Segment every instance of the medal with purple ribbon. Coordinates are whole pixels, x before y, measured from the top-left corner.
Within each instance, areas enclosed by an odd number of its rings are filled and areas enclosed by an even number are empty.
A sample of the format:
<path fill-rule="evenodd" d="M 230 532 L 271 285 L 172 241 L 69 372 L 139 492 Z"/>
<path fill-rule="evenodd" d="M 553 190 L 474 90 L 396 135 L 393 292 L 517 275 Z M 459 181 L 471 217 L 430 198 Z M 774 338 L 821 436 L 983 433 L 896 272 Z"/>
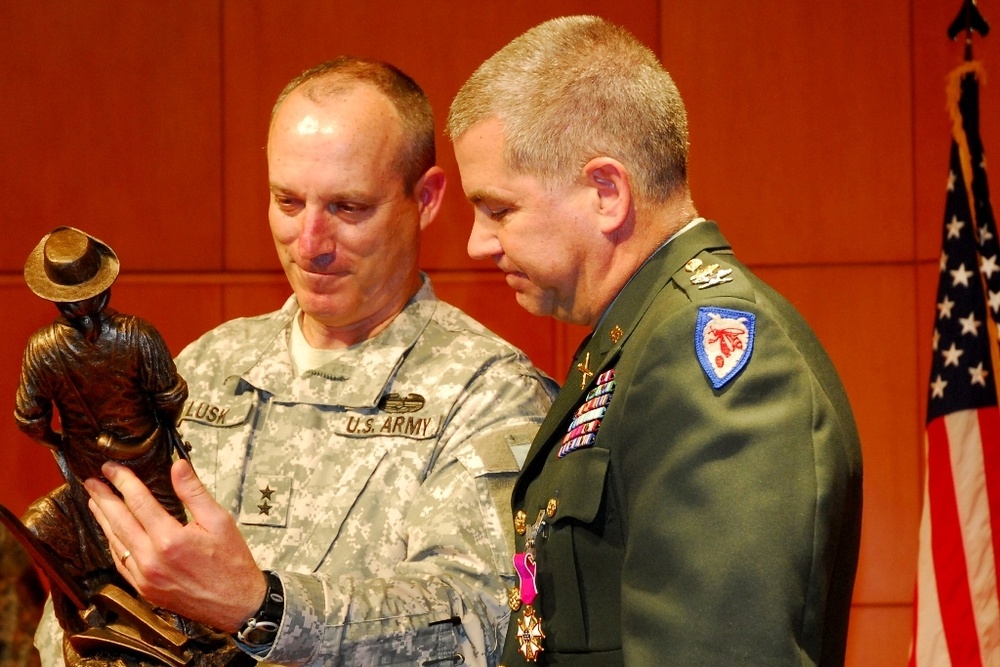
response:
<path fill-rule="evenodd" d="M 514 554 L 514 566 L 519 578 L 521 601 L 524 605 L 522 617 L 517 620 L 517 636 L 519 651 L 527 662 L 536 662 L 539 653 L 543 652 L 542 641 L 545 636 L 541 626 L 541 618 L 535 614 L 533 603 L 538 595 L 535 580 L 536 566 L 533 554 L 529 552 Z"/>
<path fill-rule="evenodd" d="M 526 529 L 525 551 L 514 555 L 513 562 L 519 581 L 519 592 L 520 602 L 524 605 L 521 618 L 517 621 L 518 652 L 529 662 L 536 662 L 538 656 L 543 650 L 542 641 L 545 637 L 541 624 L 541 617 L 536 614 L 533 604 L 537 597 L 535 550 L 537 539 L 543 539 L 546 528 L 545 519 L 545 509 L 539 512 L 536 522 Z"/>

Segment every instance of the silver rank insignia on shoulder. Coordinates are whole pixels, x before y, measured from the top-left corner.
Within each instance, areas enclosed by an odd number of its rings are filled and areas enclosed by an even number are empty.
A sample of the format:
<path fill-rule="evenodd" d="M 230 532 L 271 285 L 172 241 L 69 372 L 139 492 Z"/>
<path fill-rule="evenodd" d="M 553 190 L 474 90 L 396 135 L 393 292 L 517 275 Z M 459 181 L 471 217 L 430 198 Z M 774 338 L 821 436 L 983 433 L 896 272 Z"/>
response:
<path fill-rule="evenodd" d="M 749 361 L 753 350 L 755 334 L 755 317 L 753 313 L 722 308 L 699 307 L 695 331 L 695 347 L 700 364 L 715 389 L 719 389 L 739 373 Z"/>
<path fill-rule="evenodd" d="M 691 283 L 698 286 L 699 289 L 705 289 L 723 283 L 732 282 L 732 268 L 721 269 L 718 264 L 705 265 L 700 258 L 694 258 L 685 263 L 685 270 L 692 274 L 690 278 Z"/>

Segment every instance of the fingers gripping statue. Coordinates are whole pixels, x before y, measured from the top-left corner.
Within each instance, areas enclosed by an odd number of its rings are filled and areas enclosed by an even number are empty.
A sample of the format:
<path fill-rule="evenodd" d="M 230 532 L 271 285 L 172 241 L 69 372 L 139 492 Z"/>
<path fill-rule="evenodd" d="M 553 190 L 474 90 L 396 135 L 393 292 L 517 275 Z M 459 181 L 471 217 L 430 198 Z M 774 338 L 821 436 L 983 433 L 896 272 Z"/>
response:
<path fill-rule="evenodd" d="M 62 316 L 33 334 L 25 348 L 14 416 L 21 430 L 52 449 L 66 483 L 32 504 L 23 517 L 23 526 L 1 506 L 4 518 L 50 580 L 56 615 L 64 631 L 63 647 L 67 665 L 228 665 L 244 656 L 225 636 L 142 602 L 117 570 L 115 560 L 125 566 L 129 553 L 114 553 L 90 510 L 83 480 L 101 477 L 101 465 L 111 458 L 133 470 L 172 516 L 185 523 L 185 509 L 173 491 L 169 472 L 174 453 L 187 457 L 174 424 L 187 397 L 187 385 L 177 372 L 168 349 L 160 334 L 145 320 L 109 309 L 110 288 L 119 273 L 119 261 L 112 249 L 100 241 L 72 227 L 59 227 L 41 239 L 25 263 L 25 280 L 35 295 L 54 303 Z M 60 431 L 53 426 L 54 411 L 59 415 Z"/>

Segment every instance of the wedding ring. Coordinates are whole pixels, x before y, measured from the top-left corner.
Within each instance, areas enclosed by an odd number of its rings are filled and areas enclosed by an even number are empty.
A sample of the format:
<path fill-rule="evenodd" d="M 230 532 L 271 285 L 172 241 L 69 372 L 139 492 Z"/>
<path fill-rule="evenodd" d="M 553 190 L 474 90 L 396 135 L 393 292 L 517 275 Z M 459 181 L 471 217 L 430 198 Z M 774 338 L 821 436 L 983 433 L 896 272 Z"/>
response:
<path fill-rule="evenodd" d="M 125 567 L 127 559 L 131 556 L 131 554 L 130 550 L 126 550 L 122 555 L 120 558 L 121 566 Z"/>

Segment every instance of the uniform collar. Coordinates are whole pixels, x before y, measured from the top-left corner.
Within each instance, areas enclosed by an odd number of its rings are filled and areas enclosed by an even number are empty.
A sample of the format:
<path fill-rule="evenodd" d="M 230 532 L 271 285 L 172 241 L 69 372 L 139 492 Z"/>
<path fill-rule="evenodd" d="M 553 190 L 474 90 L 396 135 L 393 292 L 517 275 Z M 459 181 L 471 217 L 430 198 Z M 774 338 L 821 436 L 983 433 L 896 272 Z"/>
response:
<path fill-rule="evenodd" d="M 428 276 L 421 274 L 422 286 L 389 325 L 374 337 L 345 349 L 337 360 L 295 377 L 289 347 L 292 320 L 302 312 L 293 295 L 277 314 L 273 334 L 252 366 L 242 373 L 242 379 L 254 387 L 272 395 L 275 401 L 282 402 L 343 406 L 353 408 L 372 408 L 376 406 L 407 355 L 430 321 L 437 307 L 437 301 Z"/>
<path fill-rule="evenodd" d="M 685 263 L 700 252 L 729 249 L 729 244 L 715 222 L 699 219 L 670 238 L 645 261 L 615 298 L 594 330 L 592 341 L 597 347 L 595 351 L 603 357 L 609 354 L 613 348 L 620 348 L 634 329 L 657 293 L 667 284 L 672 276 L 683 267 Z M 616 327 L 621 333 L 614 336 L 610 335 Z"/>
<path fill-rule="evenodd" d="M 578 350 L 570 368 L 567 379 L 534 439 L 524 467 L 525 472 L 537 460 L 544 459 L 543 446 L 560 426 L 601 374 L 610 367 L 656 296 L 687 261 L 702 251 L 729 250 L 729 244 L 715 222 L 705 221 L 693 226 L 682 235 L 675 235 L 670 242 L 660 246 L 636 272 L 616 297 L 595 330 Z M 586 364 L 589 380 L 581 387 L 581 373 L 578 369 L 578 364 Z"/>
<path fill-rule="evenodd" d="M 640 265 L 605 310 L 594 329 L 595 332 L 600 329 L 608 314 L 614 307 L 614 305 L 620 295 L 627 290 L 633 279 L 643 271 L 644 267 L 657 257 L 662 255 L 664 248 L 678 237 L 702 223 L 707 221 L 702 217 L 696 217 L 687 223 L 661 243 Z"/>

